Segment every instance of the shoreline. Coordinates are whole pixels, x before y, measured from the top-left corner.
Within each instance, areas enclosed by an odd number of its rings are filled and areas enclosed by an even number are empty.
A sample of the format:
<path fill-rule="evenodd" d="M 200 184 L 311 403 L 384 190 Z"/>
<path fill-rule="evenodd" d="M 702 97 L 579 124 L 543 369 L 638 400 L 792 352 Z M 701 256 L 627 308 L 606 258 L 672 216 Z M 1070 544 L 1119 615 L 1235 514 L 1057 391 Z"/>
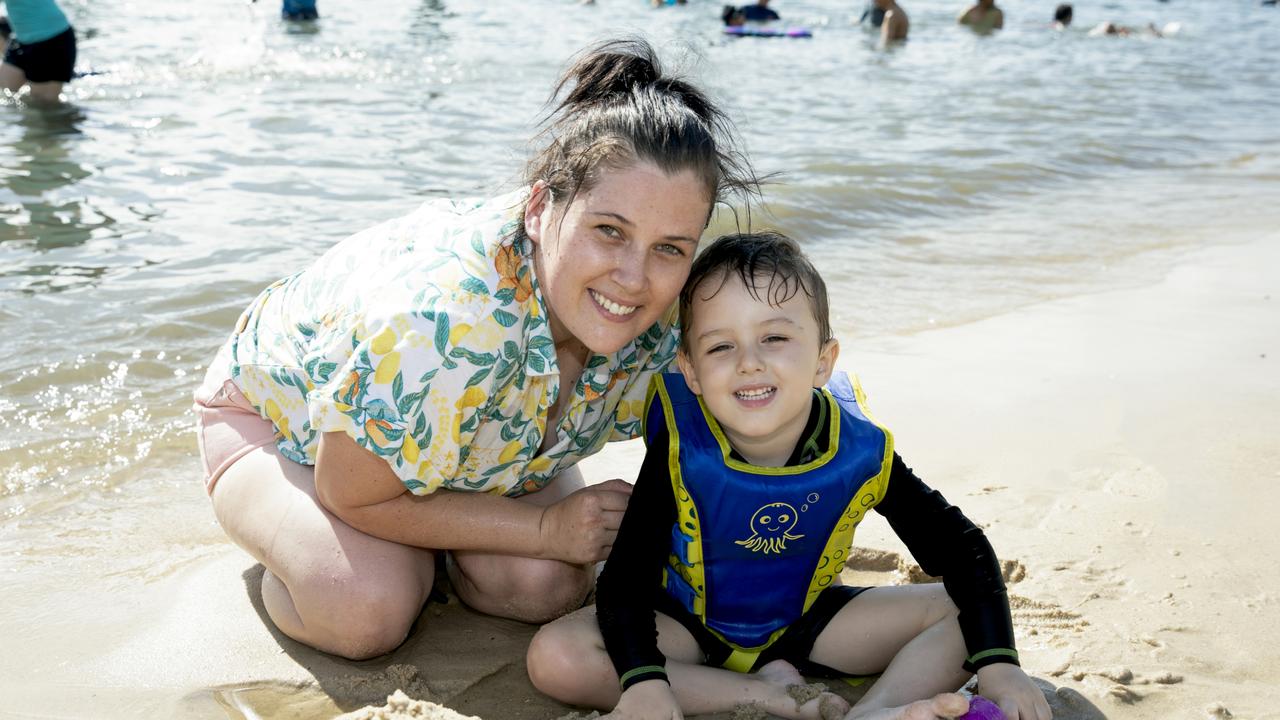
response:
<path fill-rule="evenodd" d="M 1274 717 L 1266 696 L 1280 683 L 1280 632 L 1269 623 L 1280 603 L 1280 580 L 1259 570 L 1280 548 L 1268 522 L 1280 509 L 1280 494 L 1267 481 L 1280 476 L 1280 371 L 1279 277 L 1280 236 L 1189 251 L 1162 280 L 1152 285 L 1047 301 L 974 323 L 908 335 L 848 340 L 839 366 L 859 374 L 874 412 L 892 431 L 906 461 L 983 527 L 1012 573 L 1010 589 L 1023 664 L 1032 676 L 1079 695 L 1106 717 L 1150 719 L 1209 713 L 1219 703 L 1238 718 Z M 268 629 L 245 586 L 261 570 L 230 542 L 214 543 L 176 567 L 131 581 L 107 567 L 70 588 L 29 571 L 5 593 L 31 614 L 0 620 L 0 633 L 20 640 L 0 664 L 0 717 L 270 717 L 315 717 L 379 703 L 396 689 L 489 720 L 558 717 L 571 710 L 536 694 L 524 674 L 523 651 L 535 628 L 472 613 L 456 603 L 429 606 L 406 644 L 387 657 L 361 662 L 339 661 L 303 647 Z M 585 476 L 605 480 L 613 468 L 638 466 L 642 448 L 634 442 L 612 447 L 582 464 Z M 883 520 L 862 526 L 855 545 L 901 556 L 903 551 Z M 896 577 L 889 565 L 870 563 L 857 576 Z M 1075 720 L 1098 716 L 1081 709 L 1057 717 Z M 218 530 L 197 529 L 197 544 Z M 447 659 L 431 651 L 449 647 Z"/>

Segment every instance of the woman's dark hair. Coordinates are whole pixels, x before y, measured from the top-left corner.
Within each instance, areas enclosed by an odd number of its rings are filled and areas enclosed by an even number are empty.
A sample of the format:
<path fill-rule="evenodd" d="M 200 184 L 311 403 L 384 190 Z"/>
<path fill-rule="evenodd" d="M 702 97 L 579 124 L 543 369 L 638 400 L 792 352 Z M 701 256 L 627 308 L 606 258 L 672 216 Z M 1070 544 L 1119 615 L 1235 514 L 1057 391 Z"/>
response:
<path fill-rule="evenodd" d="M 722 236 L 711 243 L 695 260 L 679 297 L 680 320 L 684 330 L 688 329 L 695 295 L 703 284 L 718 281 L 713 291 L 701 295 L 705 298 L 714 297 L 735 273 L 755 299 L 777 306 L 803 291 L 808 298 L 818 327 L 820 342 L 824 344 L 832 339 L 827 288 L 821 276 L 794 240 L 778 232 L 760 232 Z M 687 355 L 690 351 L 688 332 L 681 332 L 681 346 Z"/>
<path fill-rule="evenodd" d="M 1071 4 L 1060 4 L 1055 8 L 1054 20 L 1065 25 L 1071 22 L 1073 15 L 1073 8 Z"/>
<path fill-rule="evenodd" d="M 528 163 L 524 175 L 527 186 L 539 180 L 548 185 L 553 197 L 571 203 L 579 191 L 590 188 L 597 179 L 599 168 L 618 169 L 639 162 L 650 162 L 669 175 L 690 169 L 703 181 L 712 207 L 729 194 L 759 196 L 759 182 L 745 157 L 734 146 L 733 125 L 702 91 L 683 79 L 664 75 L 654 49 L 642 38 L 610 40 L 585 50 L 559 79 L 551 99 L 561 98 L 549 115 L 541 135 L 547 143 Z"/>

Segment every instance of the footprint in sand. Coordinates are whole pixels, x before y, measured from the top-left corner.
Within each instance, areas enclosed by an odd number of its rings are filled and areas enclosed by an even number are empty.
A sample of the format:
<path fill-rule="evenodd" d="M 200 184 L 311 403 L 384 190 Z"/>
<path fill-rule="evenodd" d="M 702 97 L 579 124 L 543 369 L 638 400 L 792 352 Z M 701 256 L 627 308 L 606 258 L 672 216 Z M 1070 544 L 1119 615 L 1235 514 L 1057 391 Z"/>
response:
<path fill-rule="evenodd" d="M 1121 497 L 1138 498 L 1151 498 L 1164 494 L 1168 488 L 1168 483 L 1165 477 L 1155 468 L 1145 465 L 1136 465 L 1132 468 L 1111 473 L 1103 483 L 1103 491 L 1109 494 Z"/>
<path fill-rule="evenodd" d="M 1063 630 L 1077 632 L 1082 630 L 1090 624 L 1080 614 L 1053 603 L 1041 602 L 1017 595 L 1009 594 L 1009 601 L 1015 625 L 1022 628 L 1033 629 L 1042 632 L 1049 630 Z"/>
<path fill-rule="evenodd" d="M 941 582 L 941 578 L 927 574 L 916 564 L 909 561 L 896 552 L 860 547 L 854 547 L 845 568 L 854 573 L 878 572 L 896 574 L 897 580 L 912 584 L 920 584 Z M 1015 584 L 1025 579 L 1027 575 L 1026 567 L 1020 562 L 1015 560 L 1002 560 L 1000 564 L 1002 577 L 1007 584 Z"/>

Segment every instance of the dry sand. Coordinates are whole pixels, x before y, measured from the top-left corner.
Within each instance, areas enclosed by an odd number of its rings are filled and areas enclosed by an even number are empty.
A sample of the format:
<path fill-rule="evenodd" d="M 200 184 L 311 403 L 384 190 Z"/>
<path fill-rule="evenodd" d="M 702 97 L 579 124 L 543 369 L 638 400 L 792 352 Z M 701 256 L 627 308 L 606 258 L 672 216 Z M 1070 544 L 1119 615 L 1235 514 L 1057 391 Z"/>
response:
<path fill-rule="evenodd" d="M 1280 236 L 1251 244 L 1196 251 L 1155 286 L 1044 303 L 974 324 L 903 337 L 845 339 L 842 365 L 859 373 L 878 417 L 894 429 L 898 447 L 917 472 L 984 526 L 1005 563 L 1024 665 L 1043 685 L 1060 719 L 1280 718 L 1275 687 L 1280 686 L 1279 535 L 1274 529 L 1280 497 Z M 390 656 L 366 662 L 339 661 L 294 643 L 267 628 L 254 587 L 261 570 L 229 543 L 195 563 L 142 581 L 104 576 L 54 590 L 6 582 L 6 618 L 0 619 L 0 717 L 120 718 L 327 718 L 369 705 L 436 718 L 537 719 L 564 717 L 574 710 L 539 696 L 526 681 L 523 652 L 534 628 L 478 615 L 454 602 L 430 605 L 407 643 Z M 859 532 L 860 553 L 847 578 L 856 583 L 924 581 L 883 521 L 873 516 Z M 600 479 L 639 462 L 640 447 L 626 443 L 586 462 L 585 472 Z M 397 689 L 424 704 L 383 705 Z"/>

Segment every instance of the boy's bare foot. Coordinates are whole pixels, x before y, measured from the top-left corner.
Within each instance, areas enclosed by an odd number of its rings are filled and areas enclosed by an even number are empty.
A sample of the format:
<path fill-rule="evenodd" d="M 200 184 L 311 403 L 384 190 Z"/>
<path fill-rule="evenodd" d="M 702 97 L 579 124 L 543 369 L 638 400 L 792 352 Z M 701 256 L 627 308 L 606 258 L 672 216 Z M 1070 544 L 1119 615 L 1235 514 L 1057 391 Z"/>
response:
<path fill-rule="evenodd" d="M 866 710 L 856 708 L 846 716 L 844 720 L 938 720 L 942 718 L 954 718 L 964 714 L 968 709 L 968 700 L 959 694 L 951 693 L 943 693 L 926 700 L 917 701 L 901 707 Z"/>
<path fill-rule="evenodd" d="M 757 679 L 781 691 L 761 707 L 776 716 L 793 720 L 840 720 L 848 710 L 849 705 L 844 699 L 830 692 L 818 692 L 812 697 L 802 702 L 788 689 L 806 684 L 804 677 L 789 663 L 783 660 L 777 660 L 767 664 L 753 674 Z M 798 697 L 811 694 L 807 693 Z"/>

